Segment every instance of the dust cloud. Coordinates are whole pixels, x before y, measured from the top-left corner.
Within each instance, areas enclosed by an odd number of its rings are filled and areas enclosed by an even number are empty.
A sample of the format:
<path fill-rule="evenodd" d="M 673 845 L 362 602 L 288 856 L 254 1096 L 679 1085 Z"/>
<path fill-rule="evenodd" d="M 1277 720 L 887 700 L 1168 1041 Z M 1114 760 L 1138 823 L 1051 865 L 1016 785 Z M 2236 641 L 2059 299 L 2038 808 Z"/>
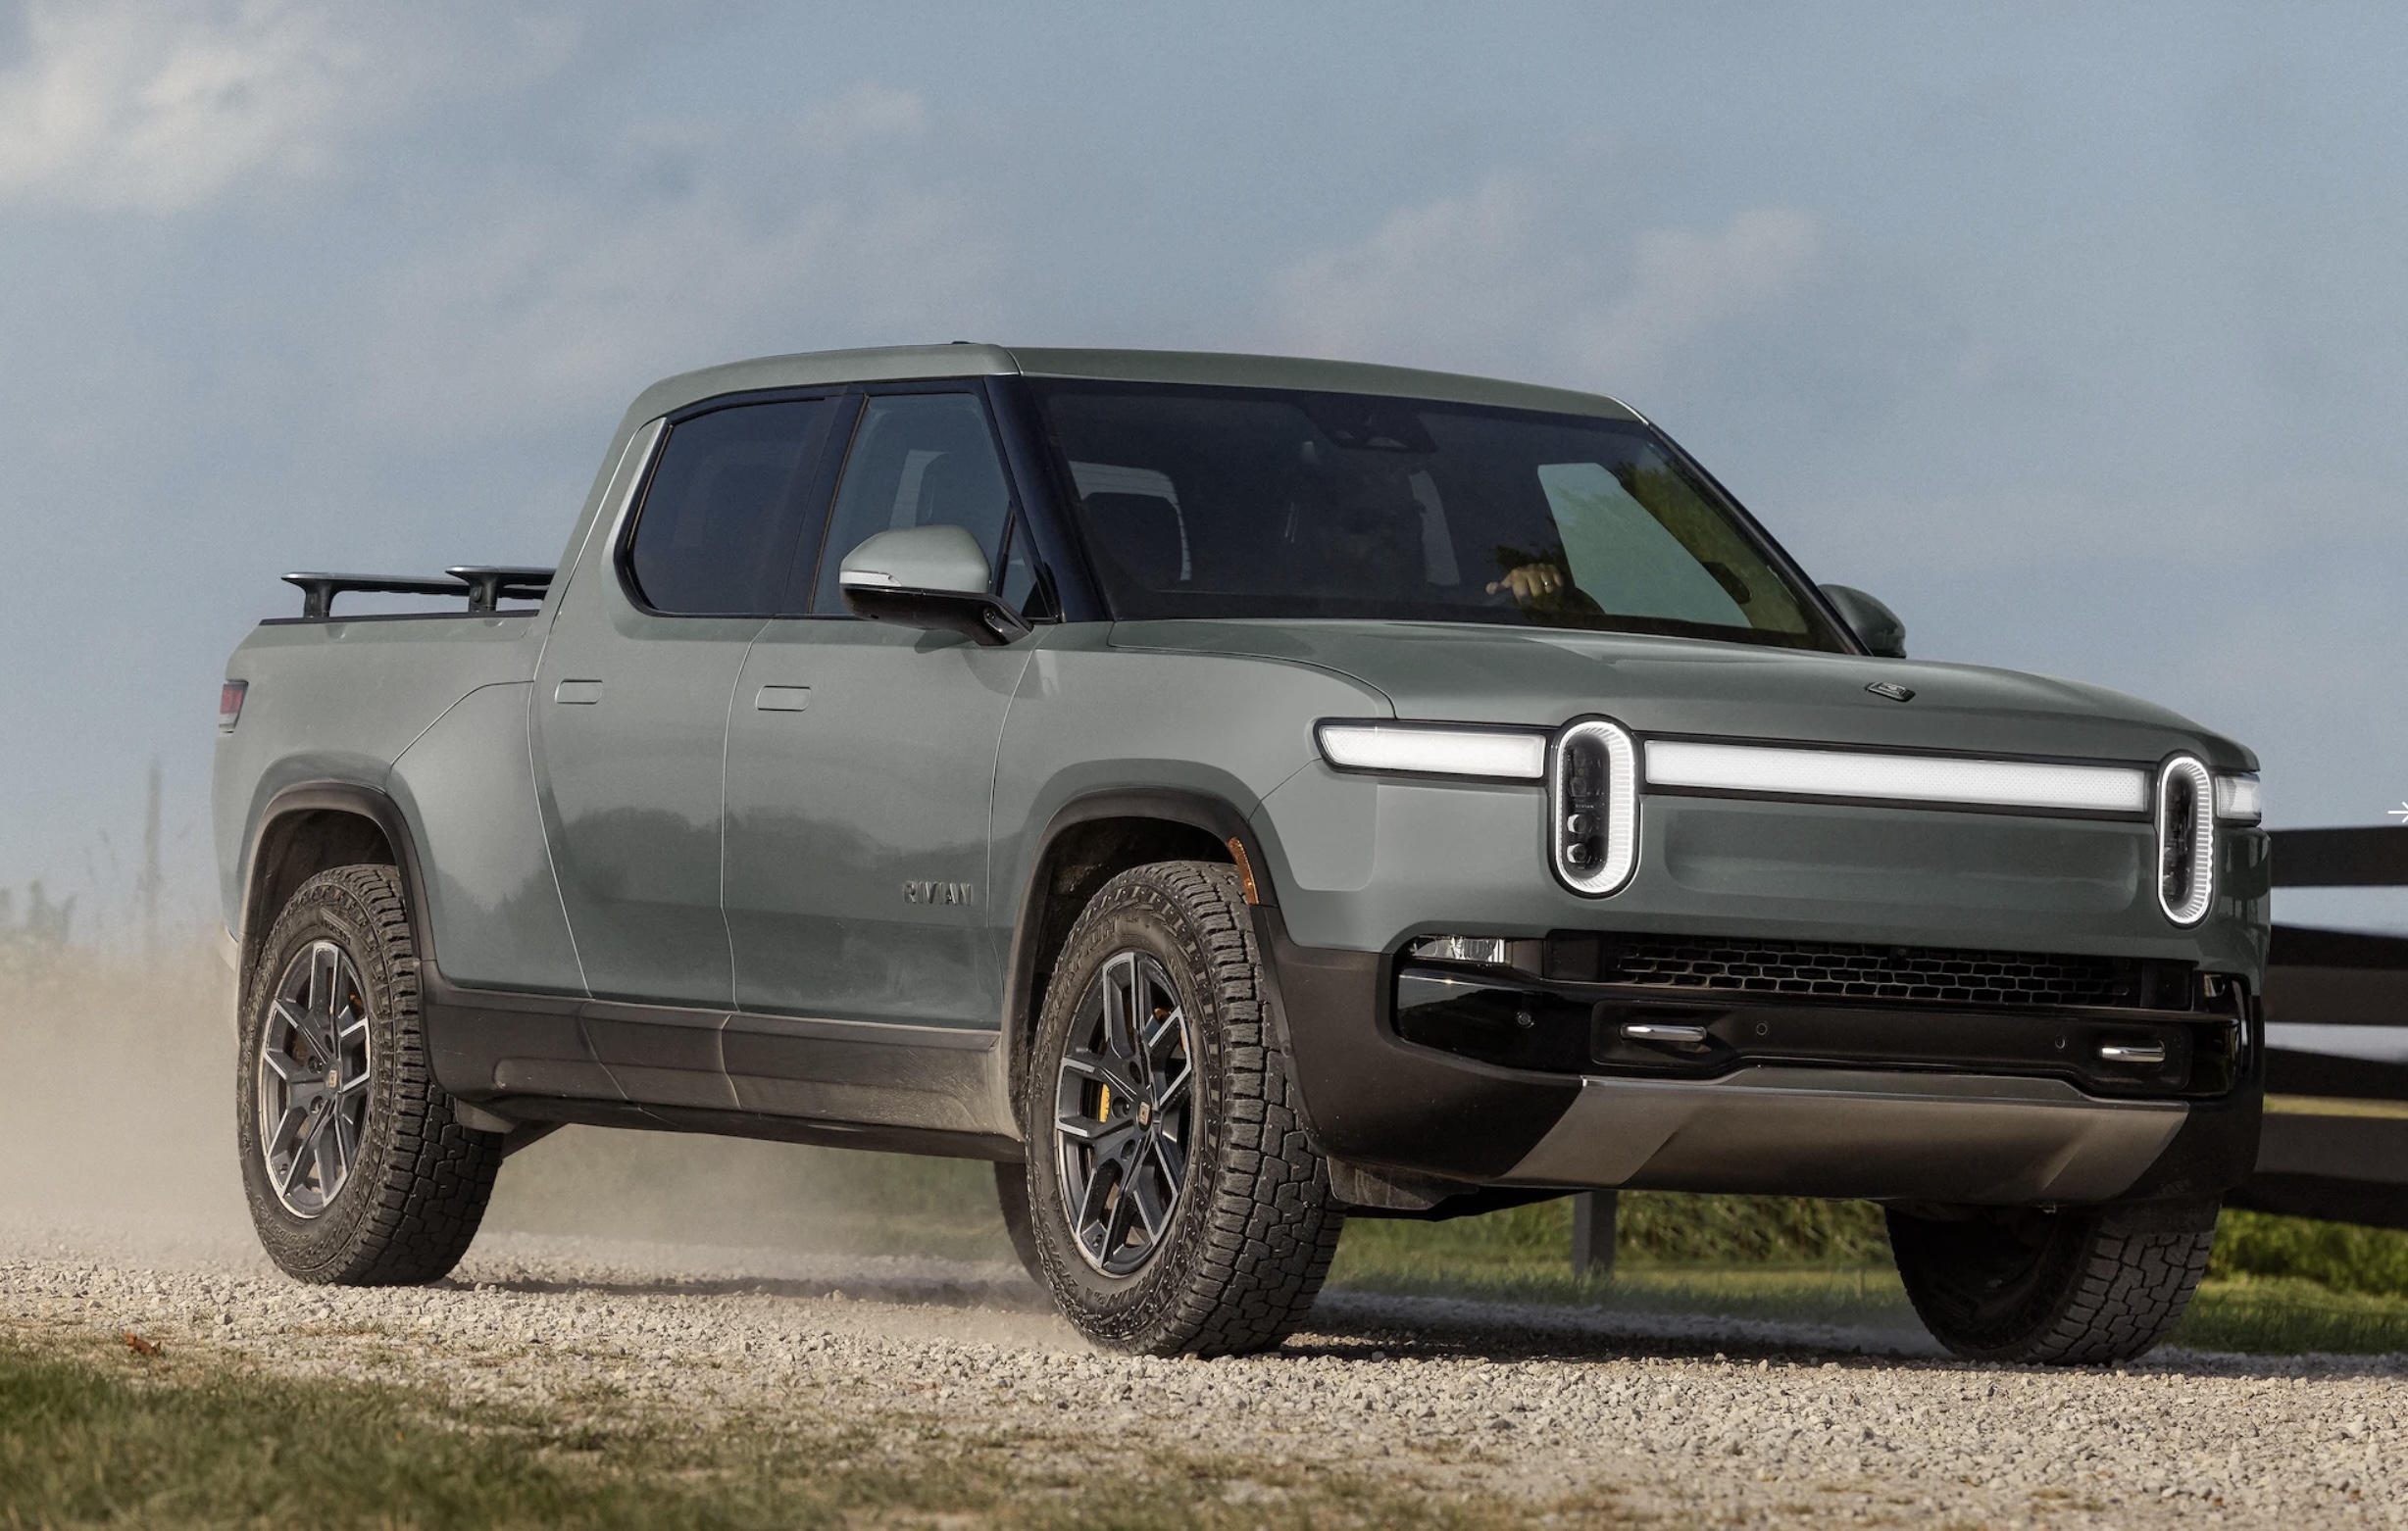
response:
<path fill-rule="evenodd" d="M 232 977 L 207 937 L 134 945 L 132 950 L 40 939 L 22 926 L 0 929 L 0 1236 L 9 1241 L 97 1241 L 148 1258 L 257 1256 L 237 1170 L 233 1116 L 237 1077 Z M 918 1255 L 1010 1262 L 987 1165 L 687 1135 L 568 1127 L 505 1161 L 479 1245 L 520 1234 L 830 1255 Z"/>

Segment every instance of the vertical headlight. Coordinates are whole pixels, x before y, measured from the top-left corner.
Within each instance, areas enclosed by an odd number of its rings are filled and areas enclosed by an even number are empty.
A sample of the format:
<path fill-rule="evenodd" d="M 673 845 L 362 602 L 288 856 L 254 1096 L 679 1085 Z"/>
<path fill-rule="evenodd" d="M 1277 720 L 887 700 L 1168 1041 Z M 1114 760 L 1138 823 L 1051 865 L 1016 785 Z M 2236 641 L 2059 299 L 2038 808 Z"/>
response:
<path fill-rule="evenodd" d="M 2194 757 L 2179 755 L 2167 761 L 2158 773 L 2156 818 L 2160 907 L 2170 920 L 2181 926 L 2197 925 L 2209 912 L 2213 896 L 2216 786 L 2206 766 Z"/>
<path fill-rule="evenodd" d="M 1626 885 L 1634 870 L 1638 844 L 1638 805 L 1635 746 L 1629 732 L 1616 722 L 1592 717 L 1566 725 L 1555 742 L 1549 763 L 1550 859 L 1557 876 L 1576 893 L 1595 898 L 1611 895 Z"/>

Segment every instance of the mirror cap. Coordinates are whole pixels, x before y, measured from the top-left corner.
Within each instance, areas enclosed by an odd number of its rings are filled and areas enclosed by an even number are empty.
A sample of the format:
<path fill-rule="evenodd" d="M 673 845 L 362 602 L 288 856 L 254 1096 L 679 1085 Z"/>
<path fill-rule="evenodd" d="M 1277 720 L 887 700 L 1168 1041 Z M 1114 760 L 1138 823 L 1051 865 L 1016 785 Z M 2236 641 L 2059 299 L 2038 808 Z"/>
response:
<path fill-rule="evenodd" d="M 839 585 L 846 608 L 859 617 L 927 630 L 956 632 L 983 646 L 1001 646 L 1028 634 L 1031 628 L 1015 611 L 989 592 L 991 569 L 983 550 L 967 530 L 956 525 L 940 524 L 893 529 L 871 536 L 845 556 L 839 567 Z"/>
<path fill-rule="evenodd" d="M 1827 584 L 1818 587 L 1869 652 L 1880 657 L 1906 658 L 1904 625 L 1902 619 L 1882 602 L 1864 591 L 1844 585 Z"/>
<path fill-rule="evenodd" d="M 839 586 L 844 589 L 890 589 L 985 596 L 991 581 L 991 569 L 983 550 L 968 530 L 953 524 L 934 524 L 887 530 L 869 537 L 844 556 L 839 568 Z"/>

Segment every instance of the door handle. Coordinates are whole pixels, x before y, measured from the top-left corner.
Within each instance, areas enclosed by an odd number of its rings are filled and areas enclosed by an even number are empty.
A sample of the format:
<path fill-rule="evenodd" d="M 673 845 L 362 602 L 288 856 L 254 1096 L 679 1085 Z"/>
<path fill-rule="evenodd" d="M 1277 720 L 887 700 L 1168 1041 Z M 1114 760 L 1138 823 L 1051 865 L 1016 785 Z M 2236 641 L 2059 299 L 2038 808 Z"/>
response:
<path fill-rule="evenodd" d="M 557 683 L 554 700 L 557 705 L 595 705 L 602 699 L 603 683 L 600 679 L 564 679 Z"/>
<path fill-rule="evenodd" d="M 758 690 L 753 704 L 756 711 L 767 712 L 801 712 L 807 710 L 812 689 L 807 686 L 779 685 L 763 685 Z"/>

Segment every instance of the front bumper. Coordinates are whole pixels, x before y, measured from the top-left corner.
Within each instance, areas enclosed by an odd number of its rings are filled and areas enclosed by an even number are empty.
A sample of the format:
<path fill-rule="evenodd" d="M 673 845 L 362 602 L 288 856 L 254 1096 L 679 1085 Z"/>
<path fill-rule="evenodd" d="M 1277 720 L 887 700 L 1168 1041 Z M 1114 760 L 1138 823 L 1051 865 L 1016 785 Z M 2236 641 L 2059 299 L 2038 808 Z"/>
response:
<path fill-rule="evenodd" d="M 2054 1205 L 2216 1197 L 2247 1176 L 2256 1149 L 2261 1091 L 2257 1022 L 2245 1014 L 2071 1009 L 2015 1017 L 1937 1007 L 1799 1004 L 1794 1001 L 1616 995 L 1606 986 L 1430 971 L 1378 954 L 1297 946 L 1276 907 L 1257 909 L 1258 934 L 1276 971 L 1276 1006 L 1310 1131 L 1334 1161 L 1341 1195 L 1389 1209 L 1425 1207 L 1480 1187 L 1635 1188 L 1997 1205 Z M 1423 1041 L 1399 1033 L 1398 991 L 1477 1020 L 1482 1008 L 1512 1016 L 1497 1048 L 1419 1028 Z M 1667 1048 L 1623 1037 L 1625 1021 L 1678 1015 L 1706 1036 Z M 2161 1046 L 2165 1062 L 2101 1074 L 2096 1051 L 2104 1044 Z"/>
<path fill-rule="evenodd" d="M 2088 1204 L 2113 1200 L 2133 1185 L 2172 1143 L 2190 1111 L 2185 1102 L 2103 1102 L 2054 1080 L 2005 1076 L 1750 1065 L 1710 1083 L 1585 1076 L 1579 1095 L 1545 1137 L 1502 1179 L 1509 1185 L 1613 1187 L 2003 1205 Z"/>

